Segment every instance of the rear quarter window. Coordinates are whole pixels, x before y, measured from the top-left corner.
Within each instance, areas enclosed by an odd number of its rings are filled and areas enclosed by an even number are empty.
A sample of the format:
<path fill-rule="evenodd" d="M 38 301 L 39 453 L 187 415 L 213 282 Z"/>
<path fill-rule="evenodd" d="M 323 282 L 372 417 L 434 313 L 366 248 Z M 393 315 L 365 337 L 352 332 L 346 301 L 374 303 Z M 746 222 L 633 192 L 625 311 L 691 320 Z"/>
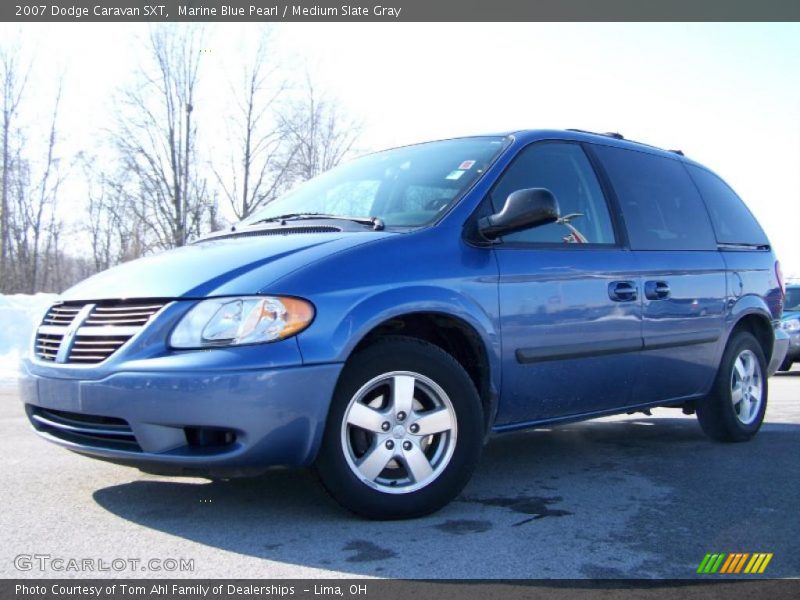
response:
<path fill-rule="evenodd" d="M 765 245 L 769 244 L 767 236 L 745 204 L 733 190 L 720 178 L 707 170 L 693 165 L 686 166 L 707 206 L 717 241 L 726 244 Z"/>
<path fill-rule="evenodd" d="M 598 156 L 610 179 L 620 203 L 627 229 L 631 248 L 637 250 L 715 250 L 717 245 L 707 211 L 696 187 L 683 166 L 679 161 L 643 152 L 614 147 L 592 145 L 593 149 Z"/>

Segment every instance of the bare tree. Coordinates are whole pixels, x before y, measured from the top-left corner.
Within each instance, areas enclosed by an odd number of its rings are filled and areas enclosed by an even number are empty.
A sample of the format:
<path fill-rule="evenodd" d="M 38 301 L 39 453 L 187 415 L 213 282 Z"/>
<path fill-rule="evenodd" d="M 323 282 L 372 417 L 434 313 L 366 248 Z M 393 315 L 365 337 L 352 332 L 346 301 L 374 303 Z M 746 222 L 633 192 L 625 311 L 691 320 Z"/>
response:
<path fill-rule="evenodd" d="M 32 204 L 35 208 L 35 216 L 32 222 L 32 254 L 30 284 L 32 291 L 36 290 L 41 276 L 40 266 L 45 269 L 45 274 L 49 274 L 49 259 L 51 255 L 52 246 L 57 244 L 61 226 L 56 213 L 59 188 L 63 180 L 60 170 L 60 160 L 55 154 L 57 139 L 57 130 L 58 114 L 62 92 L 62 87 L 60 82 L 54 102 L 48 137 L 47 150 L 43 173 L 37 191 L 37 196 Z M 44 249 L 45 265 L 40 265 L 40 255 Z M 47 231 L 44 230 L 45 218 L 47 218 Z M 45 216 L 46 210 L 50 213 L 48 217 Z M 42 245 L 44 235 L 44 248 Z"/>
<path fill-rule="evenodd" d="M 299 97 L 289 102 L 280 117 L 281 130 L 292 149 L 292 159 L 290 165 L 290 171 L 294 181 L 305 181 L 338 165 L 352 150 L 361 133 L 361 124 L 351 119 L 347 118 L 336 100 L 318 92 L 310 78 L 307 76 Z"/>
<path fill-rule="evenodd" d="M 0 175 L 0 290 L 6 289 L 9 279 L 7 275 L 9 248 L 9 231 L 11 219 L 9 198 L 12 186 L 12 136 L 15 129 L 14 125 L 26 85 L 29 72 L 29 66 L 22 66 L 18 58 L 20 49 L 18 45 L 10 44 L 6 46 L 0 45 L 0 83 L 2 95 L 2 133 L 2 165 Z"/>
<path fill-rule="evenodd" d="M 41 163 L 41 174 L 33 167 L 31 161 L 22 156 L 23 140 L 21 132 L 15 158 L 14 186 L 8 192 L 12 200 L 8 207 L 9 256 L 12 260 L 5 273 L 14 272 L 13 279 L 9 276 L 7 281 L 13 281 L 15 291 L 31 293 L 45 289 L 57 288 L 63 283 L 53 265 L 58 253 L 58 240 L 63 226 L 57 214 L 57 205 L 59 189 L 63 179 L 61 161 L 56 152 L 58 139 L 57 128 L 61 89 L 60 84 L 54 100 L 47 138 L 45 155 Z"/>
<path fill-rule="evenodd" d="M 0 48 L 0 86 L 2 94 L 2 178 L 0 185 L 0 291 L 31 293 L 44 290 L 55 291 L 74 281 L 71 277 L 78 260 L 66 259 L 60 246 L 63 224 L 58 213 L 59 190 L 65 176 L 59 149 L 58 123 L 62 84 L 60 77 L 55 92 L 43 90 L 30 100 L 40 100 L 40 105 L 22 115 L 27 102 L 25 93 L 32 67 L 31 61 L 22 66 L 22 49 L 19 44 L 8 44 Z M 37 120 L 23 127 L 21 123 L 30 121 L 29 115 L 35 111 Z M 48 126 L 40 139 L 38 125 L 40 121 Z M 52 98 L 52 108 L 47 107 Z M 49 110 L 50 120 L 45 116 Z"/>
<path fill-rule="evenodd" d="M 121 176 L 108 176 L 104 167 L 100 166 L 96 156 L 82 154 L 79 158 L 83 180 L 87 183 L 86 195 L 87 199 L 86 211 L 87 217 L 80 232 L 89 239 L 91 254 L 89 269 L 91 273 L 98 272 L 120 263 L 140 257 L 154 249 L 149 243 L 148 227 L 138 213 L 135 200 L 124 190 L 128 182 Z"/>
<path fill-rule="evenodd" d="M 288 83 L 280 78 L 272 61 L 268 33 L 262 33 L 251 61 L 244 61 L 241 80 L 232 84 L 232 93 L 235 98 L 235 112 L 230 120 L 228 130 L 228 142 L 230 155 L 224 169 L 214 168 L 219 187 L 237 218 L 242 219 L 277 196 L 286 182 L 289 165 L 294 154 L 285 142 L 284 132 L 280 129 L 273 110 L 277 100 L 284 94 Z"/>
<path fill-rule="evenodd" d="M 95 273 L 104 270 L 121 261 L 122 249 L 124 241 L 121 237 L 126 225 L 124 201 L 120 203 L 120 197 L 109 191 L 114 185 L 102 174 L 97 174 L 94 170 L 94 162 L 84 158 L 83 170 L 87 184 L 87 217 L 84 227 L 89 239 L 91 250 L 92 269 Z"/>
<path fill-rule="evenodd" d="M 167 248 L 185 244 L 189 236 L 200 232 L 210 204 L 206 182 L 198 172 L 197 145 L 197 128 L 193 120 L 201 59 L 202 30 L 192 25 L 177 27 L 157 27 L 150 31 L 146 59 L 140 70 L 138 81 L 124 90 L 118 128 L 114 135 L 115 144 L 121 160 L 121 167 L 126 176 L 119 187 L 134 208 L 137 216 L 147 227 L 156 247 Z"/>
<path fill-rule="evenodd" d="M 91 247 L 93 270 L 97 272 L 110 268 L 114 261 L 114 242 L 115 238 L 114 231 L 118 224 L 113 210 L 108 209 L 106 193 L 106 182 L 103 178 L 98 182 L 93 182 L 87 177 L 90 182 L 87 192 L 88 201 L 87 210 L 87 219 L 84 227 L 88 234 Z"/>

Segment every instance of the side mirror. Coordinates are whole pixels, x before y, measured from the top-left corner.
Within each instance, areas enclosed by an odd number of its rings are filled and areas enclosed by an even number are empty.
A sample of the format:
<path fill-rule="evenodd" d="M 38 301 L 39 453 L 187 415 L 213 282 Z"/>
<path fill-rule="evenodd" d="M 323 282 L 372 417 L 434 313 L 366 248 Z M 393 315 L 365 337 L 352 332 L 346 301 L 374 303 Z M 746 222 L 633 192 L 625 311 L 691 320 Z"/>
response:
<path fill-rule="evenodd" d="M 493 240 L 501 236 L 542 225 L 554 222 L 559 218 L 560 214 L 558 203 L 554 195 L 549 190 L 542 188 L 516 190 L 508 196 L 501 211 L 492 215 L 481 218 L 478 222 L 478 229 L 481 235 L 487 239 Z"/>

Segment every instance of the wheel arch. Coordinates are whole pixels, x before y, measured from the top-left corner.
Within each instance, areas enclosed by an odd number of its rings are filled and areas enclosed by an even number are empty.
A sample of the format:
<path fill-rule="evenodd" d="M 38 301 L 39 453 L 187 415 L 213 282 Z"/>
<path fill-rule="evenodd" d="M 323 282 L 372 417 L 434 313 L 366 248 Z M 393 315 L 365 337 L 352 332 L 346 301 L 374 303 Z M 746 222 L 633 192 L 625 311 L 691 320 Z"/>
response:
<path fill-rule="evenodd" d="M 339 327 L 335 337 L 347 337 L 340 354 L 343 362 L 349 359 L 354 353 L 386 335 L 400 335 L 420 339 L 438 346 L 457 360 L 475 383 L 483 405 L 486 429 L 489 430 L 496 414 L 500 385 L 500 341 L 492 319 L 475 301 L 452 291 L 435 288 L 396 290 L 369 299 L 355 307 Z M 354 334 L 351 329 L 353 322 L 362 324 Z"/>
<path fill-rule="evenodd" d="M 742 298 L 735 304 L 731 311 L 731 322 L 723 349 L 734 334 L 739 331 L 748 331 L 757 339 L 762 349 L 767 365 L 770 361 L 774 347 L 775 334 L 770 311 L 766 304 L 760 297 L 750 295 Z"/>

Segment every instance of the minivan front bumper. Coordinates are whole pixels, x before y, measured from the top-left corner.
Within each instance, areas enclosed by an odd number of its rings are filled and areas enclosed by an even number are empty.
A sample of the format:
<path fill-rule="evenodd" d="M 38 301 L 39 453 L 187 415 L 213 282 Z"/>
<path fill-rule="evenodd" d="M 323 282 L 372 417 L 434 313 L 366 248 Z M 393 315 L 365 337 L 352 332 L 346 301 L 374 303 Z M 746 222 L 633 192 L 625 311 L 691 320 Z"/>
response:
<path fill-rule="evenodd" d="M 79 453 L 164 474 L 226 476 L 256 473 L 274 465 L 299 466 L 311 464 L 316 456 L 341 363 L 271 369 L 200 372 L 118 372 L 97 380 L 62 379 L 33 373 L 29 366 L 23 366 L 20 392 L 32 425 L 41 437 Z"/>

